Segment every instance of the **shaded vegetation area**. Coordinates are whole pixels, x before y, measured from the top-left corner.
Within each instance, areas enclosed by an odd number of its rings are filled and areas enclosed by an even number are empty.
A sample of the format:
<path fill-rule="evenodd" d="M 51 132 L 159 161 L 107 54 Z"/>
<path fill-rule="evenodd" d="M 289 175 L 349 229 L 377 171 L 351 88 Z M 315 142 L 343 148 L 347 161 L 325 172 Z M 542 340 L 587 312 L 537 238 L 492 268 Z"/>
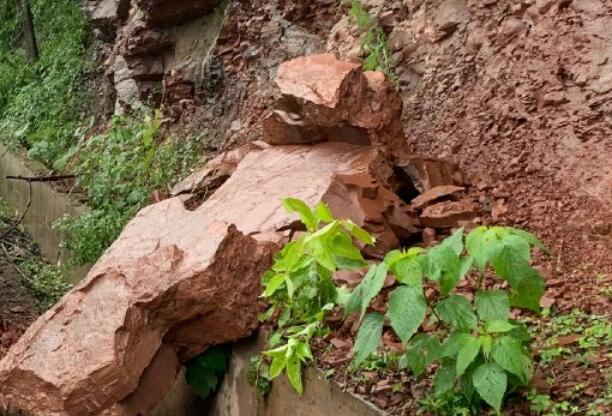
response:
<path fill-rule="evenodd" d="M 25 51 L 19 3 L 15 1 L 3 2 L 0 6 L 0 78 L 0 139 L 14 149 L 27 151 L 29 157 L 39 160 L 52 170 L 68 171 L 77 175 L 77 184 L 88 193 L 91 212 L 79 218 L 67 218 L 56 225 L 69 235 L 65 246 L 74 251 L 76 264 L 93 263 L 111 243 L 137 211 L 150 202 L 150 193 L 157 190 L 162 196 L 167 194 L 170 186 L 193 166 L 197 159 L 198 144 L 196 139 L 165 139 L 161 133 L 162 117 L 160 113 L 144 108 L 140 113 L 113 117 L 107 128 L 102 127 L 103 133 L 92 135 L 87 107 L 93 96 L 89 90 L 94 62 L 87 55 L 87 32 L 86 21 L 77 1 L 63 0 L 51 2 L 32 0 L 31 4 L 40 57 L 33 65 L 29 63 Z"/>
<path fill-rule="evenodd" d="M 24 231 L 20 226 L 15 226 L 17 220 L 15 214 L 8 209 L 1 199 L 0 202 L 0 233 L 4 236 L 0 242 L 0 256 L 5 258 L 9 262 L 6 266 L 10 266 L 18 273 L 26 287 L 32 292 L 39 303 L 42 310 L 50 308 L 70 287 L 66 278 L 66 271 L 62 266 L 51 264 L 43 258 L 38 247 Z"/>
<path fill-rule="evenodd" d="M 0 86 L 0 138 L 14 147 L 18 146 L 27 150 L 29 155 L 56 169 L 61 169 L 65 163 L 67 154 L 76 142 L 83 119 L 82 111 L 87 92 L 84 86 L 87 67 L 85 56 L 86 22 L 77 2 L 70 0 L 59 0 L 51 2 L 42 0 L 30 0 L 39 50 L 39 60 L 32 65 L 28 62 L 23 44 L 23 36 L 21 28 L 21 12 L 17 1 L 5 1 L 0 4 Z"/>

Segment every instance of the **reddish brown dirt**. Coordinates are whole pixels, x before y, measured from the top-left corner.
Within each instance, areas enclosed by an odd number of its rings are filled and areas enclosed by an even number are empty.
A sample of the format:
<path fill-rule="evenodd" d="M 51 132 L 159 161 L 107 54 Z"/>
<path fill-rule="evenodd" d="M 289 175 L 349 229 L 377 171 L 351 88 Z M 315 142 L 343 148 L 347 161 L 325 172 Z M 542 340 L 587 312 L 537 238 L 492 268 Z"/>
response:
<path fill-rule="evenodd" d="M 416 49 L 397 67 L 405 103 L 404 124 L 410 150 L 435 156 L 448 157 L 461 164 L 481 191 L 478 195 L 483 208 L 490 213 L 484 221 L 516 225 L 534 231 L 557 252 L 553 263 L 543 262 L 550 297 L 556 299 L 556 306 L 563 310 L 575 307 L 602 312 L 610 310 L 610 301 L 599 292 L 603 281 L 595 281 L 595 275 L 606 275 L 609 286 L 612 273 L 612 211 L 609 206 L 612 201 L 612 51 L 609 27 L 612 22 L 612 4 L 602 0 L 508 2 L 450 1 L 413 1 L 408 19 L 402 23 L 416 40 Z M 428 31 L 442 23 L 444 11 L 450 9 L 470 15 L 450 36 L 434 43 L 427 39 Z"/>
<path fill-rule="evenodd" d="M 15 343 L 28 326 L 37 318 L 39 310 L 38 304 L 32 293 L 25 287 L 22 277 L 18 274 L 14 267 L 6 257 L 4 253 L 0 249 L 0 359 L 3 357 L 10 346 Z"/>

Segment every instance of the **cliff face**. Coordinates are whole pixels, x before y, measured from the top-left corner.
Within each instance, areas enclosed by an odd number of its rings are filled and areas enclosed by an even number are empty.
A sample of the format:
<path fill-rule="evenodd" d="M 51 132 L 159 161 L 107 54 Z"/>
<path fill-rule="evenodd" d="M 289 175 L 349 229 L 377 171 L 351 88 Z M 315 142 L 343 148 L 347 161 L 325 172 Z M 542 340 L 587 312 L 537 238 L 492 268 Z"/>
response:
<path fill-rule="evenodd" d="M 166 0 L 87 0 L 85 7 L 98 36 L 107 42 L 107 58 L 104 62 L 107 80 L 111 88 L 117 114 L 146 104 L 158 106 L 163 103 L 170 112 L 181 112 L 182 108 L 195 106 L 195 87 L 201 80 L 224 18 L 224 8 L 218 0 L 194 0 L 177 2 Z"/>

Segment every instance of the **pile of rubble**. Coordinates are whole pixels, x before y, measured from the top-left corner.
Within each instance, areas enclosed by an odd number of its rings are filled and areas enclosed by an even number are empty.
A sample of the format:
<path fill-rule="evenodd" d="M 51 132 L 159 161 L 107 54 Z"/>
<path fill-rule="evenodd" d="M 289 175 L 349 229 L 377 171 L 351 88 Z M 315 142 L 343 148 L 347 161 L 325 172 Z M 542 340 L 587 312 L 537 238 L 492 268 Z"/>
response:
<path fill-rule="evenodd" d="M 258 328 L 257 315 L 262 309 L 260 279 L 273 256 L 299 224 L 281 208 L 280 200 L 291 195 L 313 205 L 324 200 L 337 217 L 349 218 L 377 236 L 378 245 L 364 254 L 379 259 L 388 249 L 425 240 L 433 241 L 438 233 L 470 222 L 477 216 L 472 202 L 464 196 L 465 183 L 453 163 L 410 155 L 388 155 L 385 149 L 404 140 L 398 123 L 401 116 L 401 100 L 380 73 L 363 72 L 358 65 L 339 61 L 331 55 L 314 55 L 287 62 L 280 67 L 277 80 L 280 93 L 277 104 L 264 121 L 263 140 L 220 156 L 176 186 L 172 197 L 141 210 L 80 284 L 30 327 L 0 363 L 0 407 L 21 409 L 35 415 L 147 415 L 172 385 L 182 363 L 213 345 L 243 339 Z"/>

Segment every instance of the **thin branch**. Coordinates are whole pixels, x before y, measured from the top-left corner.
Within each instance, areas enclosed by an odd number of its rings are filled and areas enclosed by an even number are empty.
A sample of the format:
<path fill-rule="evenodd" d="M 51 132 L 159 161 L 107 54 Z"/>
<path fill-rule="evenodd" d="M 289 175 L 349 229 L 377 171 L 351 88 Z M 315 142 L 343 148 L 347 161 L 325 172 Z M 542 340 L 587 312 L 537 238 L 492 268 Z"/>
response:
<path fill-rule="evenodd" d="M 4 240 L 12 231 L 16 229 L 23 220 L 31 204 L 32 200 L 32 183 L 30 180 L 28 183 L 29 192 L 28 193 L 28 200 L 24 209 L 21 215 L 17 221 L 11 226 L 1 235 L 0 236 L 0 240 Z"/>
<path fill-rule="evenodd" d="M 19 175 L 17 176 L 8 175 L 5 179 L 17 180 L 21 180 L 29 182 L 50 182 L 59 181 L 63 180 L 76 178 L 76 175 L 48 175 L 36 176 L 28 177 Z"/>
<path fill-rule="evenodd" d="M 17 272 L 24 280 L 24 281 L 28 281 L 29 280 L 27 277 L 19 267 L 14 261 L 3 242 L 0 242 L 0 246 L 5 255 L 5 256 L 10 263 Z"/>

